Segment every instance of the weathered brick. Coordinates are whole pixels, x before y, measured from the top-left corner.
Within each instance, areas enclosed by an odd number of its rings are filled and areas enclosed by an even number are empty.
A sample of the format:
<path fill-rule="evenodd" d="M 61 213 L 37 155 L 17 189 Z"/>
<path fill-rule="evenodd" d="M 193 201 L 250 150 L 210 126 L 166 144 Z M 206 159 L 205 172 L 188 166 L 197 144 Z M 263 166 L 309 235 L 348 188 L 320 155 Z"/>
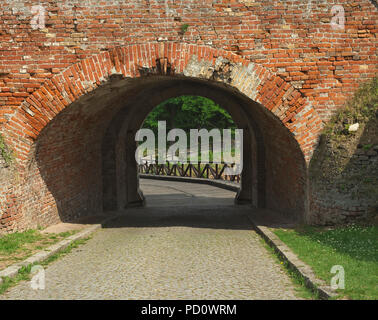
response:
<path fill-rule="evenodd" d="M 239 1 L 192 1 L 189 8 L 180 8 L 171 1 L 166 2 L 190 27 L 184 35 L 180 33 L 180 23 L 164 11 L 166 7 L 155 0 L 147 2 L 132 0 L 120 7 L 117 0 L 102 2 L 91 1 L 88 6 L 80 6 L 80 0 L 64 1 L 58 3 L 44 2 L 47 13 L 59 13 L 59 18 L 48 17 L 46 30 L 32 30 L 30 25 L 31 15 L 27 10 L 13 14 L 11 1 L 3 4 L 0 23 L 5 22 L 12 32 L 1 35 L 4 44 L 0 53 L 0 131 L 16 152 L 18 170 L 22 183 L 15 183 L 16 179 L 9 179 L 6 188 L 0 187 L 0 221 L 7 231 L 59 220 L 59 215 L 63 210 L 71 216 L 78 215 L 80 210 L 99 209 L 101 204 L 91 203 L 87 192 L 92 188 L 89 184 L 101 184 L 98 176 L 88 181 L 86 177 L 96 175 L 94 168 L 100 169 L 100 162 L 88 160 L 82 150 L 86 145 L 92 156 L 100 150 L 96 139 L 101 139 L 102 130 L 89 131 L 98 127 L 105 131 L 105 121 L 111 121 L 112 110 L 105 109 L 85 118 L 75 107 L 90 92 L 95 93 L 108 83 L 111 75 L 117 73 L 131 78 L 140 77 L 140 66 L 157 70 L 157 58 L 167 59 L 173 72 L 181 76 L 194 54 L 212 68 L 218 56 L 244 68 L 254 63 L 251 74 L 242 73 L 234 88 L 247 96 L 254 94 L 254 99 L 272 112 L 292 135 L 281 133 L 266 117 L 259 118 L 267 146 L 267 175 L 274 181 L 273 172 L 289 172 L 292 176 L 289 180 L 276 185 L 267 183 L 268 194 L 277 194 L 272 202 L 289 204 L 294 201 L 283 190 L 276 190 L 279 185 L 284 189 L 296 184 L 296 190 L 302 188 L 295 180 L 304 179 L 298 167 L 310 161 L 321 128 L 337 108 L 341 107 L 362 80 L 370 79 L 375 75 L 378 60 L 376 50 L 377 44 L 376 31 L 377 11 L 369 0 L 360 0 L 357 6 L 351 6 L 348 0 L 339 0 L 337 5 L 343 5 L 346 13 L 345 30 L 333 31 L 330 25 L 332 2 L 312 1 L 311 12 L 296 2 L 275 3 L 265 0 L 255 0 L 250 7 Z M 34 163 L 35 144 L 39 141 L 49 152 L 41 150 L 45 163 Z M 44 173 L 55 177 L 56 181 L 48 188 L 45 177 L 40 173 L 42 167 Z M 303 159 L 290 155 L 297 146 Z M 57 198 L 64 198 L 63 205 L 55 203 Z M 47 134 L 50 130 L 55 130 L 56 138 Z M 4 219 L 12 211 L 12 221 Z M 85 132 L 93 132 L 93 141 Z M 75 11 L 77 24 L 72 23 Z M 282 180 L 288 177 L 285 173 Z"/>

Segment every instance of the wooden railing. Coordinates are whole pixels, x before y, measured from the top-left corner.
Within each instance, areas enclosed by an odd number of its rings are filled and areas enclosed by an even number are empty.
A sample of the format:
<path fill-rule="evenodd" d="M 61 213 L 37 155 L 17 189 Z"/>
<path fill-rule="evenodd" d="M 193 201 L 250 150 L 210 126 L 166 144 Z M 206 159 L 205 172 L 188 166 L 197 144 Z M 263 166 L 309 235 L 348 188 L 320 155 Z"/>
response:
<path fill-rule="evenodd" d="M 196 164 L 190 164 L 192 163 L 184 164 L 170 163 L 162 164 L 150 163 L 146 162 L 146 163 L 138 165 L 138 173 L 156 175 L 175 176 L 201 178 L 216 179 L 236 182 L 240 183 L 240 174 L 234 175 L 225 175 L 225 169 L 234 167 L 230 165 L 224 163 Z"/>

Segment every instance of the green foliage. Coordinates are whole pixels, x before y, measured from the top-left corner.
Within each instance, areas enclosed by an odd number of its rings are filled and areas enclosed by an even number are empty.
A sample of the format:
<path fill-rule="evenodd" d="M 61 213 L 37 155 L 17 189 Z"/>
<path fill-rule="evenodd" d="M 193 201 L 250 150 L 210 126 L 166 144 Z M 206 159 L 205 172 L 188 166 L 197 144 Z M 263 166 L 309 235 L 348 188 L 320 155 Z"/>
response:
<path fill-rule="evenodd" d="M 43 234 L 37 230 L 31 230 L 33 229 L 23 232 L 17 232 L 12 234 L 8 234 L 0 237 L 0 262 L 5 256 L 6 260 L 13 261 L 26 258 L 32 254 L 34 250 L 38 249 L 42 249 L 49 245 L 51 245 L 78 232 L 77 230 L 68 231 L 57 234 Z"/>
<path fill-rule="evenodd" d="M 0 285 L 0 294 L 3 294 L 5 291 L 14 286 L 21 281 L 25 281 L 30 280 L 30 270 L 28 273 L 28 270 L 24 267 L 20 269 L 18 274 L 14 277 L 13 278 L 5 277 L 2 278 L 3 281 L 2 282 Z"/>
<path fill-rule="evenodd" d="M 337 291 L 342 296 L 346 296 L 353 299 L 378 299 L 378 287 L 376 286 L 378 278 L 378 258 L 377 254 L 378 250 L 378 243 L 377 239 L 378 229 L 375 225 L 366 227 L 355 225 L 349 226 L 330 229 L 311 227 L 306 227 L 293 230 L 278 229 L 273 232 L 294 251 L 298 256 L 302 260 L 311 266 L 318 277 L 324 280 L 329 284 L 334 274 L 330 273 L 332 266 L 337 265 L 343 266 L 345 273 L 345 289 Z"/>
<path fill-rule="evenodd" d="M 0 254 L 11 254 L 15 252 L 19 249 L 25 244 L 28 243 L 32 243 L 40 240 L 43 238 L 41 234 L 35 230 L 28 230 L 28 231 L 20 233 L 15 233 L 6 235 L 1 238 L 0 239 Z"/>
<path fill-rule="evenodd" d="M 180 128 L 187 132 L 191 129 L 200 129 L 202 128 L 210 130 L 214 128 L 224 129 L 228 128 L 235 129 L 236 127 L 230 115 L 222 108 L 211 100 L 200 96 L 182 96 L 170 99 L 157 106 L 148 116 L 144 122 L 143 128 L 148 128 L 157 133 L 158 121 L 167 121 L 167 131 L 168 131 L 174 128 Z"/>
<path fill-rule="evenodd" d="M 311 182 L 317 185 L 315 189 L 319 190 L 326 197 L 334 191 L 350 196 L 350 199 L 359 199 L 362 201 L 370 201 L 377 197 L 377 182 L 376 178 L 367 180 L 370 176 L 377 177 L 376 172 L 376 168 L 372 162 L 368 164 L 364 165 L 358 162 L 358 156 L 357 152 L 369 150 L 378 143 L 377 137 L 378 129 L 378 77 L 377 77 L 361 85 L 352 98 L 346 104 L 345 108 L 339 110 L 326 126 L 318 147 L 315 151 L 310 164 L 310 172 Z M 357 132 L 348 132 L 350 125 L 357 122 L 360 126 Z M 324 191 L 327 187 L 329 191 Z"/>
<path fill-rule="evenodd" d="M 5 161 L 7 165 L 10 165 L 13 159 L 13 154 L 9 149 L 6 144 L 3 137 L 0 132 L 0 155 Z"/>
<path fill-rule="evenodd" d="M 182 26 L 181 24 L 180 30 L 181 28 L 181 33 L 182 35 L 185 34 L 189 27 L 189 24 L 183 24 Z"/>
<path fill-rule="evenodd" d="M 376 118 L 378 114 L 378 77 L 372 78 L 372 80 L 361 85 L 354 95 L 353 98 L 348 101 L 345 107 L 337 112 L 328 123 L 325 129 L 325 133 L 329 139 L 335 137 L 342 135 L 348 135 L 351 133 L 347 130 L 351 124 L 357 123 L 366 123 L 371 119 Z"/>
<path fill-rule="evenodd" d="M 366 144 L 368 145 L 363 145 L 363 149 L 366 150 L 370 150 L 371 149 L 373 145 L 371 144 Z"/>

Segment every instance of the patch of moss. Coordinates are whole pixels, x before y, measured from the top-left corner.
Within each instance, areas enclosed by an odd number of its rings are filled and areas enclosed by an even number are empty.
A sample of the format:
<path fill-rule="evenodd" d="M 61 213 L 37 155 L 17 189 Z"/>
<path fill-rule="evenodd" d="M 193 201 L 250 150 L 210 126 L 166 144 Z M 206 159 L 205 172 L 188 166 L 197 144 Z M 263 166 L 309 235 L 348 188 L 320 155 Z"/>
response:
<path fill-rule="evenodd" d="M 181 30 L 181 34 L 184 35 L 188 29 L 189 28 L 189 24 L 183 24 L 183 26 L 182 24 L 180 28 Z"/>
<path fill-rule="evenodd" d="M 344 196 L 352 200 L 361 200 L 371 202 L 378 197 L 378 170 L 377 163 L 368 160 L 367 153 L 375 150 L 378 143 L 378 76 L 370 81 L 361 85 L 352 98 L 346 103 L 345 107 L 341 109 L 334 115 L 326 126 L 320 140 L 319 145 L 315 152 L 310 164 L 310 176 L 314 189 L 322 193 L 317 196 L 322 197 L 334 197 L 336 193 Z M 355 132 L 349 132 L 349 126 L 355 123 L 359 123 L 359 129 Z"/>
<path fill-rule="evenodd" d="M 13 159 L 13 153 L 6 144 L 4 139 L 1 133 L 0 134 L 0 156 L 3 158 L 7 165 L 9 165 L 12 163 Z"/>
<path fill-rule="evenodd" d="M 334 139 L 341 135 L 347 136 L 350 135 L 354 135 L 348 129 L 350 125 L 355 123 L 364 124 L 368 123 L 372 119 L 377 117 L 378 113 L 378 78 L 377 76 L 371 80 L 361 85 L 352 98 L 346 103 L 345 107 L 339 110 L 331 119 L 327 124 L 325 128 L 324 133 L 328 139 Z"/>

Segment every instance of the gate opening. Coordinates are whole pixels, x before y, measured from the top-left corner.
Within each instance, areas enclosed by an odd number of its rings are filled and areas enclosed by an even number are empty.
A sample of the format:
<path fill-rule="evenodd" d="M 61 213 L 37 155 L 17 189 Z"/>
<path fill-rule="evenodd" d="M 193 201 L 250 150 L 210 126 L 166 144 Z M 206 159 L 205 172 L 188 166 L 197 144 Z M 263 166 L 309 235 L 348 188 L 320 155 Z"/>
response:
<path fill-rule="evenodd" d="M 139 185 L 138 168 L 135 158 L 136 147 L 135 136 L 152 110 L 161 103 L 184 96 L 194 96 L 209 99 L 229 114 L 234 121 L 236 127 L 243 129 L 243 171 L 240 177 L 240 189 L 236 199 L 241 203 L 249 203 L 252 207 L 273 209 L 277 214 L 299 220 L 303 219 L 306 203 L 306 167 L 302 151 L 290 131 L 283 125 L 281 121 L 262 105 L 248 98 L 229 85 L 212 81 L 187 77 L 165 75 L 167 76 L 151 76 L 132 79 L 119 76 L 111 76 L 107 82 L 88 94 L 81 97 L 63 110 L 47 124 L 35 141 L 25 176 L 26 181 L 24 193 L 28 208 L 26 219 L 38 225 L 38 216 L 50 217 L 51 224 L 60 221 L 70 221 L 78 217 L 103 212 L 123 210 L 144 204 L 144 198 Z"/>

